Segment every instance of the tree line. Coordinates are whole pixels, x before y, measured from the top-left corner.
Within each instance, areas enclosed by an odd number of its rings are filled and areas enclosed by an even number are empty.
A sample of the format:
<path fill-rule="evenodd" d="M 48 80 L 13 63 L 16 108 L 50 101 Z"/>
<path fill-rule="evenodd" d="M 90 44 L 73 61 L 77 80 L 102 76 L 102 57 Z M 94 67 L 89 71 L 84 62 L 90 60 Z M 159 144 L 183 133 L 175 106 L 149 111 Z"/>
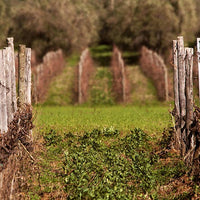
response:
<path fill-rule="evenodd" d="M 170 46 L 170 42 L 179 34 L 183 35 L 187 43 L 193 43 L 200 30 L 200 20 L 197 19 L 200 17 L 200 5 L 197 0 L 131 0 L 102 0 L 98 1 L 90 0 L 0 0 L 0 45 L 2 46 L 7 36 L 14 36 L 16 43 L 25 43 L 36 51 L 37 55 L 43 56 L 45 52 L 61 48 L 67 52 L 80 51 L 88 45 L 105 44 L 117 44 L 121 49 L 137 50 L 144 45 L 162 54 L 166 53 Z"/>

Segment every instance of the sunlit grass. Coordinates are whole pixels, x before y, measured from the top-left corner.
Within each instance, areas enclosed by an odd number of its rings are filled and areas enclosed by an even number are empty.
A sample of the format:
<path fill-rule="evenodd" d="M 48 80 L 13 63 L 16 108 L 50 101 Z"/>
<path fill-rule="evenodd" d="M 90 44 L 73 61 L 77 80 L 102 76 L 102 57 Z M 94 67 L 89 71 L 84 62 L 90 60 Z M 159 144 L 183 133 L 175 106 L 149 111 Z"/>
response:
<path fill-rule="evenodd" d="M 36 127 L 35 132 L 46 132 L 52 129 L 60 133 L 68 132 L 81 133 L 95 129 L 102 129 L 106 127 L 112 127 L 121 131 L 125 132 L 135 128 L 140 128 L 146 132 L 152 135 L 161 135 L 162 131 L 166 128 L 172 125 L 170 116 L 168 110 L 168 106 L 121 106 L 99 107 L 70 106 L 66 107 L 53 107 L 47 106 L 45 107 L 35 107 L 34 110 L 36 114 L 36 118 L 35 123 Z"/>

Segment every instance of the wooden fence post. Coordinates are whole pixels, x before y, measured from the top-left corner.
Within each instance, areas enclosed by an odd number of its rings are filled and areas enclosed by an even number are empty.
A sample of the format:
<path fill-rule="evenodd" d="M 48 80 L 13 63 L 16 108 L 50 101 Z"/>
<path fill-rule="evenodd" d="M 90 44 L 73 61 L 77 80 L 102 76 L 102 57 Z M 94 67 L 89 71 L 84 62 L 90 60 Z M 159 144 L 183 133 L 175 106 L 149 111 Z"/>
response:
<path fill-rule="evenodd" d="M 19 106 L 21 106 L 24 104 L 31 104 L 31 49 L 26 47 L 25 45 L 19 45 L 19 77 L 18 84 L 19 90 L 18 88 L 19 96 Z"/>
<path fill-rule="evenodd" d="M 18 85 L 18 92 L 19 102 L 19 106 L 21 106 L 26 102 L 25 99 L 26 98 L 25 95 L 26 86 L 25 83 L 25 75 L 26 59 L 26 46 L 24 45 L 19 45 L 19 67 L 18 74 L 19 72 L 18 78 L 19 76 Z"/>
<path fill-rule="evenodd" d="M 16 112 L 17 108 L 16 90 L 16 85 L 15 70 L 15 62 L 14 47 L 14 42 L 13 44 L 14 39 L 11 37 L 12 38 L 7 38 L 8 47 L 12 48 L 11 49 L 11 56 L 10 60 L 11 58 L 10 64 L 11 64 L 10 68 L 11 72 L 11 90 L 12 106 L 12 111 L 13 113 Z"/>
<path fill-rule="evenodd" d="M 200 38 L 197 38 L 197 51 L 198 65 L 198 76 L 199 90 L 199 102 L 200 100 Z"/>
<path fill-rule="evenodd" d="M 83 103 L 85 96 L 82 94 L 84 94 L 82 88 L 83 90 L 83 82 L 82 78 L 83 74 L 83 70 L 87 70 L 88 69 L 83 69 L 83 66 L 87 55 L 89 50 L 87 49 L 85 49 L 82 53 L 80 59 L 80 61 L 78 65 L 78 102 L 79 104 Z"/>
<path fill-rule="evenodd" d="M 80 61 L 78 65 L 78 103 L 81 104 L 82 102 L 82 78 L 83 64 L 83 55 L 85 54 L 82 53 Z"/>
<path fill-rule="evenodd" d="M 124 62 L 122 58 L 121 52 L 118 50 L 117 53 L 119 66 L 121 71 L 122 81 L 122 90 L 123 102 L 127 101 L 126 100 L 126 82 L 125 71 Z"/>
<path fill-rule="evenodd" d="M 5 73 L 5 60 L 4 53 L 5 55 L 5 50 L 0 50 L 0 98 L 1 96 L 0 101 L 0 129 L 1 133 L 6 132 L 7 132 L 8 127 L 7 126 L 7 111 L 6 94 L 6 90 Z"/>
<path fill-rule="evenodd" d="M 12 54 L 11 51 L 11 47 L 6 47 L 3 52 L 4 52 L 5 68 L 6 84 L 6 94 L 7 110 L 7 118 L 8 126 L 11 121 L 12 121 L 13 117 L 12 104 L 12 94 L 11 90 L 12 92 L 11 83 L 11 58 Z"/>
<path fill-rule="evenodd" d="M 185 48 L 185 52 L 186 56 L 185 58 L 186 76 L 186 137 L 188 138 L 190 131 L 190 125 L 192 124 L 193 118 L 193 48 Z M 187 141 L 186 143 L 187 147 L 189 145 Z"/>
<path fill-rule="evenodd" d="M 3 59 L 2 50 L 0 50 L 0 133 L 3 132 L 3 124 L 2 119 L 3 121 L 2 107 L 3 103 L 2 98 L 3 86 L 2 82 L 3 78 L 2 76 L 3 70 Z"/>
<path fill-rule="evenodd" d="M 31 105 L 31 48 L 27 48 L 26 51 L 26 61 L 25 76 L 25 86 L 26 84 L 25 99 L 26 99 L 25 102 L 26 103 Z"/>
<path fill-rule="evenodd" d="M 183 37 L 181 36 L 179 36 L 178 39 L 178 66 L 179 84 L 179 95 L 180 113 L 180 127 L 182 131 L 181 132 L 181 154 L 184 155 L 186 151 L 186 144 L 185 146 L 186 138 L 186 132 L 184 128 L 185 124 L 186 125 L 185 121 L 186 113 L 186 104 L 185 87 L 185 54 Z"/>
<path fill-rule="evenodd" d="M 176 149 L 180 149 L 181 134 L 180 123 L 180 112 L 179 95 L 179 84 L 178 67 L 178 45 L 177 40 L 173 40 L 173 59 L 174 75 L 174 79 L 173 77 L 174 83 L 174 95 L 175 111 L 176 117 L 175 115 L 176 121 L 176 126 L 177 128 L 174 140 L 175 140 L 175 147 Z"/>
<path fill-rule="evenodd" d="M 177 40 L 173 40 L 173 59 L 174 75 L 174 92 L 175 106 L 175 110 L 179 118 L 180 118 L 180 112 L 179 97 L 179 91 L 178 87 L 179 89 L 178 80 L 178 61 L 177 57 L 178 59 L 177 44 Z"/>
<path fill-rule="evenodd" d="M 174 66 L 174 85 L 175 107 L 175 118 L 176 122 L 175 133 L 175 141 L 176 149 L 180 151 L 183 158 L 187 165 L 192 167 L 192 173 L 200 175 L 199 166 L 199 136 L 199 109 L 196 109 L 194 113 L 193 108 L 193 53 L 193 48 L 184 48 L 183 37 L 178 37 L 178 41 L 173 41 Z M 176 145 L 177 140 L 179 140 L 179 145 Z M 178 67 L 178 73 L 177 70 L 177 65 Z"/>

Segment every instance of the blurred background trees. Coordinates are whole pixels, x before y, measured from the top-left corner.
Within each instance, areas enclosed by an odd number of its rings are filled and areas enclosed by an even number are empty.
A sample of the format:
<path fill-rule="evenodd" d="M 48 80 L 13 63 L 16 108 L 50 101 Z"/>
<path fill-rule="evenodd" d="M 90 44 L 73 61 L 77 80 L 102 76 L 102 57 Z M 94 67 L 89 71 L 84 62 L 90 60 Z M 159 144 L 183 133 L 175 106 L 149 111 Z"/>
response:
<path fill-rule="evenodd" d="M 39 56 L 43 55 L 46 51 L 61 48 L 68 52 L 79 51 L 88 45 L 101 44 L 116 44 L 123 49 L 137 50 L 143 45 L 153 49 L 162 54 L 166 53 L 170 46 L 171 40 L 175 38 L 179 34 L 183 35 L 188 43 L 195 41 L 195 37 L 200 33 L 200 23 L 198 19 L 200 12 L 200 6 L 197 0 L 131 0 L 102 0 L 98 1 L 90 0 L 0 0 L 0 42 L 1 46 L 7 36 L 14 36 L 16 44 L 21 43 L 25 43 L 34 49 Z"/>

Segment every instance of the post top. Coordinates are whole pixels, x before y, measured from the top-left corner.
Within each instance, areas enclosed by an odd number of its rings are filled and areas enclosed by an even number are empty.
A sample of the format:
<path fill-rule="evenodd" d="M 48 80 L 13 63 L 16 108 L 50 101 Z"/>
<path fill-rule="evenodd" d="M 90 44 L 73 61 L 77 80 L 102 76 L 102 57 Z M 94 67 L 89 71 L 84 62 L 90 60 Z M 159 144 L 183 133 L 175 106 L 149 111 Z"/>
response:
<path fill-rule="evenodd" d="M 190 48 L 186 47 L 185 50 L 186 54 L 192 54 L 192 56 L 194 51 L 193 48 Z"/>
<path fill-rule="evenodd" d="M 180 39 L 183 39 L 183 36 L 179 36 L 176 38 Z"/>

